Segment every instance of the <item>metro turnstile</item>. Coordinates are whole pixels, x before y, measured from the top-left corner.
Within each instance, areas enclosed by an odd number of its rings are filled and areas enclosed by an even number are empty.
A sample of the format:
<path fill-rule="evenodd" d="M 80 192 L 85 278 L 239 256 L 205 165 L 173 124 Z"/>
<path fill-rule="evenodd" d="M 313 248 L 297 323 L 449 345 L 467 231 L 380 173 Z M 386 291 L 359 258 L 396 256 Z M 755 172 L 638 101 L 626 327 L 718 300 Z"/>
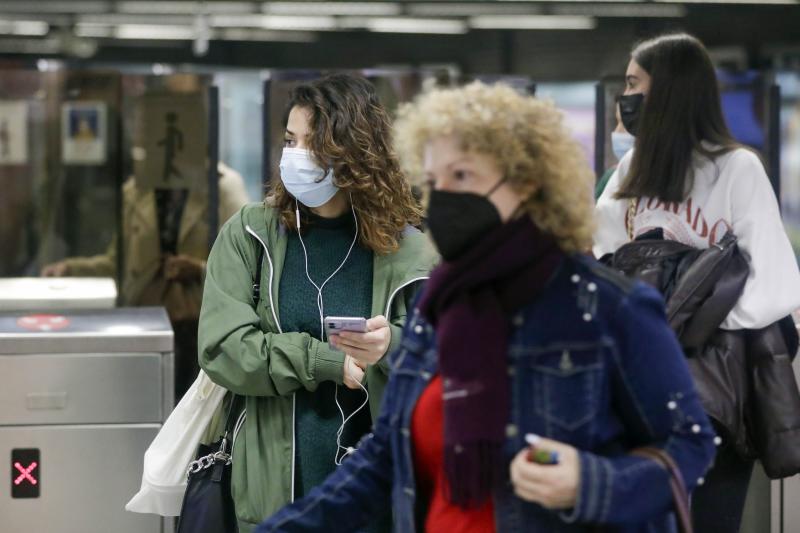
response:
<path fill-rule="evenodd" d="M 800 475 L 796 475 L 786 479 L 770 481 L 759 464 L 757 463 L 753 473 L 747 497 L 740 533 L 800 533 Z M 794 360 L 794 369 L 798 382 L 800 382 L 800 355 Z"/>
<path fill-rule="evenodd" d="M 0 489 L 0 532 L 5 533 L 51 532 L 64 533 L 162 533 L 170 530 L 168 522 L 156 516 L 125 512 L 124 505 L 138 490 L 141 479 L 143 454 L 173 406 L 173 331 L 163 308 L 132 308 L 94 311 L 0 313 Z"/>
<path fill-rule="evenodd" d="M 800 533 L 800 474 L 783 480 L 771 482 L 771 515 L 772 519 L 771 528 L 772 533 Z M 795 376 L 800 383 L 800 355 L 794 361 Z"/>

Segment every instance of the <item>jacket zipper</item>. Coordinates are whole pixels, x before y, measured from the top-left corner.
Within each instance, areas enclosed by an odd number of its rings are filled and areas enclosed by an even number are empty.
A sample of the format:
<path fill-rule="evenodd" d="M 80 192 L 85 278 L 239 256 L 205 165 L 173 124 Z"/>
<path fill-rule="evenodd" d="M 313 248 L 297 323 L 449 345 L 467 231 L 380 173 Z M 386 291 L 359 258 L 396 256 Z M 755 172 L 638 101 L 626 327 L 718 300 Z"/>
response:
<path fill-rule="evenodd" d="M 268 287 L 270 303 L 270 308 L 272 312 L 275 323 L 279 333 L 283 333 L 279 320 L 278 320 L 273 299 L 273 279 L 274 269 L 270 253 L 266 244 L 256 232 L 248 225 L 245 226 L 246 231 L 258 241 L 264 249 L 270 268 Z M 295 495 L 296 461 L 296 393 L 292 393 L 292 445 L 291 488 L 290 501 L 294 503 Z"/>

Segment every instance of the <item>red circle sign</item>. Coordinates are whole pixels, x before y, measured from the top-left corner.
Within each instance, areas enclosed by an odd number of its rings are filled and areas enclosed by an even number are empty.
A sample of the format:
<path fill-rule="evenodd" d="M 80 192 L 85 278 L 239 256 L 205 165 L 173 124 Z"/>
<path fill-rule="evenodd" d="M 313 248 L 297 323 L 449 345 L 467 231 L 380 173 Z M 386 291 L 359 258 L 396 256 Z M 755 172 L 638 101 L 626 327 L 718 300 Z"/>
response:
<path fill-rule="evenodd" d="M 22 328 L 33 331 L 46 332 L 60 330 L 69 326 L 70 322 L 68 318 L 62 315 L 42 314 L 23 316 L 17 320 L 17 325 Z"/>

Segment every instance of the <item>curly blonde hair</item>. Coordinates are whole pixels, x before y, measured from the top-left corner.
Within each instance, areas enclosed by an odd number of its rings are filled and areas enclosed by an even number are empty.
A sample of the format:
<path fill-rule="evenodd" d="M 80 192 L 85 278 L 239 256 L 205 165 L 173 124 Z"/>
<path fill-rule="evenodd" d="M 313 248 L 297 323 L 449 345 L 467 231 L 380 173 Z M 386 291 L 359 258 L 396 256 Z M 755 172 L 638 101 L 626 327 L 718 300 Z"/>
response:
<path fill-rule="evenodd" d="M 489 85 L 475 82 L 464 87 L 434 90 L 420 95 L 415 101 L 400 107 L 395 127 L 395 146 L 402 166 L 410 176 L 422 176 L 422 155 L 425 144 L 436 137 L 453 136 L 459 139 L 463 150 L 484 154 L 494 158 L 508 181 L 523 200 L 523 208 L 541 230 L 554 236 L 562 250 L 569 252 L 585 252 L 591 247 L 594 225 L 593 219 L 594 203 L 592 194 L 594 178 L 582 149 L 564 125 L 561 114 L 552 103 L 526 96 L 503 84 Z"/>
<path fill-rule="evenodd" d="M 359 222 L 359 242 L 379 255 L 398 250 L 402 232 L 408 225 L 420 225 L 422 212 L 419 202 L 412 196 L 410 186 L 401 171 L 395 154 L 391 146 L 391 124 L 389 115 L 379 101 L 374 88 L 368 80 L 347 74 L 336 74 L 295 88 L 291 93 L 284 124 L 292 107 L 306 108 L 311 114 L 310 133 L 307 143 L 314 159 L 323 168 L 333 168 L 335 186 L 350 194 Z M 268 203 L 280 211 L 282 223 L 296 232 L 295 200 L 288 192 L 280 179 L 272 180 Z M 300 205 L 304 226 L 308 227 L 308 208 Z"/>

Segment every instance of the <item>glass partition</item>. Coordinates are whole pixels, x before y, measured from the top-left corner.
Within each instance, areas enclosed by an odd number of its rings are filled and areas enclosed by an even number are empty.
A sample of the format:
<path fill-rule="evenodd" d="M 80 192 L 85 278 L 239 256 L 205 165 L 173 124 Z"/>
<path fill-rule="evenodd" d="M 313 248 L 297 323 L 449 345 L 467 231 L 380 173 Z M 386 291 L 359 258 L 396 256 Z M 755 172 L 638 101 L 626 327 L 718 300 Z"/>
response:
<path fill-rule="evenodd" d="M 114 72 L 5 70 L 0 78 L 0 226 L 0 277 L 34 276 L 67 256 L 100 254 L 111 245 L 117 226 L 120 158 L 119 141 L 120 107 L 120 76 Z M 113 268 L 102 275 L 114 276 Z"/>
<path fill-rule="evenodd" d="M 781 90 L 780 120 L 781 124 L 781 148 L 780 152 L 781 164 L 780 170 L 782 215 L 787 232 L 793 244 L 796 253 L 800 260 L 800 72 L 782 72 L 777 75 L 777 82 Z"/>

